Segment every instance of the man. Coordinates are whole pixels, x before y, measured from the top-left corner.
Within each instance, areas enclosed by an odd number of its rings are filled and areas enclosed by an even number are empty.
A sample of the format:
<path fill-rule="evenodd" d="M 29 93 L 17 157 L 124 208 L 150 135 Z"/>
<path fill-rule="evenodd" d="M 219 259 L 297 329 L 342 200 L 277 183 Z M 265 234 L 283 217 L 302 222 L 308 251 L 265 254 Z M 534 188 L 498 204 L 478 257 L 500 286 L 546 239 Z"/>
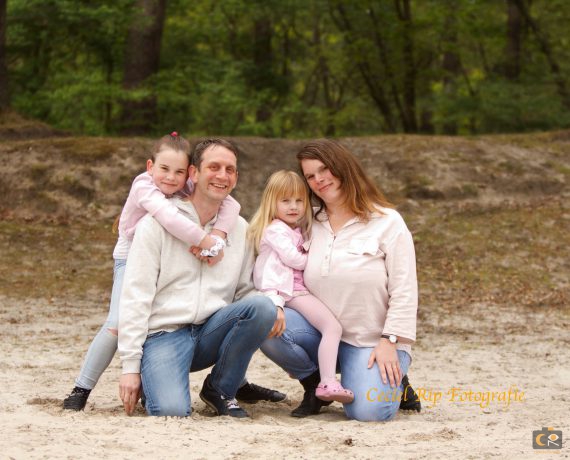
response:
<path fill-rule="evenodd" d="M 204 382 L 200 395 L 201 399 L 219 415 L 228 415 L 241 418 L 249 416 L 238 404 L 235 398 L 253 354 L 265 339 L 282 333 L 285 325 L 283 311 L 275 307 L 269 298 L 255 294 L 251 277 L 254 259 L 252 250 L 246 238 L 247 223 L 240 217 L 228 237 L 223 259 L 214 266 L 209 266 L 190 253 L 184 243 L 168 233 L 148 214 L 139 224 L 129 253 L 120 305 L 119 336 L 119 350 L 123 372 L 120 381 L 120 396 L 127 414 L 132 414 L 143 386 L 146 399 L 145 407 L 149 415 L 189 416 L 190 412 L 189 372 L 215 366 Z M 200 143 L 194 149 L 189 174 L 195 185 L 194 193 L 188 198 L 173 198 L 181 213 L 210 232 L 220 206 L 237 182 L 237 149 L 230 142 L 219 139 L 211 139 Z M 245 399 L 284 399 L 284 395 L 246 383 L 240 390 Z"/>

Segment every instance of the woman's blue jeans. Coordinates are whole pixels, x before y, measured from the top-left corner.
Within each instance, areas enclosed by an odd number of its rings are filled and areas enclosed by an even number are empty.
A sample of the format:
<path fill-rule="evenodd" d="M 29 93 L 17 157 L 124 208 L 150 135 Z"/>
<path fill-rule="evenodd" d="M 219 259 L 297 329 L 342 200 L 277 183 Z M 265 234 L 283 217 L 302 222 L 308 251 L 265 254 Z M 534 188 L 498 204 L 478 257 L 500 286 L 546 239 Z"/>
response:
<path fill-rule="evenodd" d="M 146 400 L 145 406 L 149 415 L 188 416 L 191 412 L 191 407 L 189 373 L 205 369 L 213 365 L 210 380 L 214 389 L 228 399 L 233 399 L 245 376 L 246 371 L 252 356 L 266 338 L 274 324 L 277 312 L 273 302 L 266 296 L 253 296 L 228 305 L 215 313 L 202 325 L 187 325 L 173 332 L 159 332 L 148 336 L 143 346 L 141 369 L 142 384 Z"/>
<path fill-rule="evenodd" d="M 362 348 L 353 346 L 341 341 L 339 348 L 338 361 L 342 385 L 354 392 L 355 398 L 353 403 L 344 405 L 344 411 L 348 418 L 363 421 L 384 421 L 392 419 L 398 410 L 403 389 L 402 385 L 396 388 L 382 382 L 377 364 L 370 369 L 367 368 L 368 362 L 372 348 Z M 283 336 L 265 340 L 261 346 L 263 353 L 287 372 L 291 376 L 300 380 L 310 375 L 318 369 L 318 348 L 321 337 L 320 333 L 314 328 L 296 311 L 285 308 L 287 326 Z M 398 350 L 398 356 L 403 374 L 407 373 L 411 360 L 408 353 Z"/>

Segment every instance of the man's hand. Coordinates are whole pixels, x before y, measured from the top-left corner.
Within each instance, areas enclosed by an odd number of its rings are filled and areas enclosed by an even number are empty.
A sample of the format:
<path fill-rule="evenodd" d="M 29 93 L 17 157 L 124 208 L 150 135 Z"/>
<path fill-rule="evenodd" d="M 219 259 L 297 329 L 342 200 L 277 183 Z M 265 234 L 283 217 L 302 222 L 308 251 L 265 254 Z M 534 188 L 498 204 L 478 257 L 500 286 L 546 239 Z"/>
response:
<path fill-rule="evenodd" d="M 203 262 L 208 260 L 209 258 L 205 256 L 201 256 L 200 254 L 202 249 L 200 247 L 196 246 L 191 246 L 189 250 L 189 252 L 193 254 L 196 258 Z"/>
<path fill-rule="evenodd" d="M 277 307 L 277 317 L 275 321 L 274 325 L 269 334 L 267 338 L 277 337 L 282 335 L 286 328 L 286 323 L 285 316 L 284 312 L 282 308 Z"/>
<path fill-rule="evenodd" d="M 224 255 L 224 251 L 222 250 L 221 250 L 216 257 L 201 256 L 201 251 L 200 247 L 194 246 L 192 246 L 189 250 L 189 252 L 193 254 L 197 259 L 203 262 L 207 262 L 208 266 L 212 266 L 219 262 L 223 259 Z"/>
<path fill-rule="evenodd" d="M 214 257 L 207 257 L 206 260 L 209 266 L 212 266 L 216 264 L 222 260 L 224 256 L 224 251 L 222 250 L 220 251 L 219 251 L 218 255 Z"/>
<path fill-rule="evenodd" d="M 389 379 L 390 386 L 394 388 L 399 385 L 403 376 L 401 371 L 396 349 L 396 345 L 383 338 L 379 342 L 371 353 L 368 364 L 368 369 L 372 368 L 375 362 L 377 362 L 382 381 L 385 385 Z"/>
<path fill-rule="evenodd" d="M 140 398 L 141 390 L 141 377 L 139 373 L 133 373 L 129 374 L 122 374 L 120 378 L 119 394 L 124 406 L 124 409 L 127 415 L 131 415 L 134 411 L 136 404 Z"/>

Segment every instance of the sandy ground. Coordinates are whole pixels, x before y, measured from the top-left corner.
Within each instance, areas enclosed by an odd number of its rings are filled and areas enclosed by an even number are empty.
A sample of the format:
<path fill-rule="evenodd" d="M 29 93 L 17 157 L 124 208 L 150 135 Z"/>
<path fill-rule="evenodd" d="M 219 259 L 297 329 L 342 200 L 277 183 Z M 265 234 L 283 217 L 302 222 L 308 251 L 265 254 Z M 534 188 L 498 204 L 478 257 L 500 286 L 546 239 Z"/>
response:
<path fill-rule="evenodd" d="M 414 361 L 409 375 L 414 386 L 422 392 L 424 409 L 420 414 L 399 412 L 395 420 L 385 423 L 363 423 L 345 420 L 340 404 L 324 409 L 321 415 L 300 420 L 290 417 L 289 412 L 302 398 L 302 387 L 258 352 L 253 358 L 248 374 L 251 381 L 287 392 L 289 401 L 279 404 L 261 403 L 245 406 L 253 417 L 247 421 L 214 416 L 197 396 L 206 372 L 191 374 L 193 415 L 188 418 L 151 418 L 140 409 L 131 417 L 124 416 L 118 395 L 119 359 L 115 359 L 92 394 L 85 411 L 78 413 L 62 411 L 62 400 L 70 389 L 90 340 L 105 317 L 106 294 L 102 293 L 99 301 L 73 301 L 68 298 L 38 299 L 23 301 L 0 296 L 0 319 L 5 324 L 0 361 L 0 458 L 26 459 L 33 458 L 359 458 L 569 458 L 567 440 L 559 452 L 532 450 L 532 431 L 549 425 L 569 436 L 570 383 L 569 315 L 547 307 L 537 310 L 502 307 L 500 314 L 490 305 L 470 305 L 452 316 L 443 308 L 423 306 L 419 340 L 414 349 Z M 475 401 L 478 393 L 508 393 L 511 388 L 511 403 L 495 400 L 487 404 Z"/>
<path fill-rule="evenodd" d="M 206 372 L 191 375 L 193 410 L 191 418 L 150 418 L 141 410 L 127 418 L 118 397 L 119 359 L 114 361 L 93 392 L 84 413 L 62 411 L 62 400 L 71 389 L 89 343 L 107 315 L 113 236 L 79 225 L 81 217 L 110 225 L 124 201 L 131 180 L 147 159 L 148 139 L 62 138 L 0 142 L 0 155 L 5 168 L 0 187 L 0 321 L 5 325 L 0 344 L 0 459 L 57 458 L 308 458 L 504 458 L 509 459 L 568 458 L 570 452 L 566 439 L 560 451 L 538 451 L 532 449 L 532 431 L 551 426 L 570 437 L 570 322 L 568 253 L 570 148 L 568 132 L 475 139 L 425 136 L 386 136 L 344 140 L 361 158 L 367 170 L 399 203 L 408 199 L 403 208 L 416 242 L 420 283 L 420 313 L 410 381 L 424 398 L 422 413 L 400 413 L 389 423 L 362 423 L 346 420 L 339 404 L 324 409 L 321 415 L 299 420 L 288 415 L 302 398 L 302 387 L 259 353 L 255 355 L 248 372 L 250 381 L 288 393 L 287 403 L 245 405 L 252 418 L 247 420 L 214 417 L 198 396 Z M 265 179 L 274 169 L 295 167 L 293 153 L 301 141 L 241 138 L 240 167 L 243 171 L 237 197 L 247 218 L 255 208 Z M 531 206 L 506 206 L 502 202 L 524 203 L 537 194 L 544 199 Z M 494 395 L 496 400 L 488 404 L 473 400 Z M 511 390 L 510 403 L 502 401 Z M 468 201 L 481 208 L 468 208 Z"/>

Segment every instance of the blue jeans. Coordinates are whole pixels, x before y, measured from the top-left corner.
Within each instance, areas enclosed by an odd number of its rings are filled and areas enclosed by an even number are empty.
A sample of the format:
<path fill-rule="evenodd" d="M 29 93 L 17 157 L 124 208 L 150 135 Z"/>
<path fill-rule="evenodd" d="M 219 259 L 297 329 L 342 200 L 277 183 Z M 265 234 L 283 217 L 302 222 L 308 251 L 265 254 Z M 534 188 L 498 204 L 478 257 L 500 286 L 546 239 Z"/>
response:
<path fill-rule="evenodd" d="M 149 415 L 188 416 L 191 412 L 191 407 L 189 373 L 207 368 L 214 365 L 210 377 L 213 388 L 228 399 L 233 399 L 244 377 L 251 358 L 272 329 L 277 313 L 276 308 L 270 299 L 264 296 L 254 296 L 233 303 L 217 311 L 202 325 L 187 325 L 173 332 L 159 332 L 148 336 L 143 346 L 141 369 L 142 384 L 146 400 L 146 408 Z"/>
<path fill-rule="evenodd" d="M 338 361 L 343 386 L 353 391 L 355 396 L 354 402 L 343 405 L 345 413 L 348 418 L 360 421 L 384 421 L 392 419 L 398 410 L 403 389 L 402 384 L 397 388 L 392 388 L 382 382 L 377 364 L 370 369 L 366 368 L 372 348 L 356 347 L 341 341 L 339 348 Z M 265 340 L 261 346 L 262 352 L 294 378 L 301 379 L 309 376 L 318 369 L 318 348 L 321 337 L 319 332 L 315 329 L 296 311 L 285 308 L 285 312 L 287 328 L 282 336 Z M 411 360 L 408 353 L 398 350 L 397 353 L 403 375 L 407 373 Z"/>
<path fill-rule="evenodd" d="M 102 374 L 107 368 L 112 360 L 117 349 L 118 337 L 116 333 L 110 332 L 110 328 L 116 330 L 118 327 L 119 305 L 121 291 L 126 263 L 126 259 L 116 259 L 114 265 L 113 284 L 107 319 L 92 341 L 87 352 L 86 356 L 79 375 L 75 381 L 75 385 L 90 390 L 94 388 Z"/>

